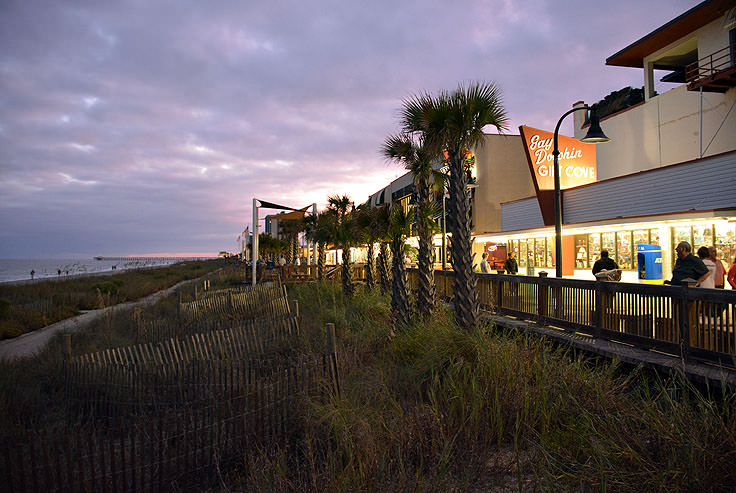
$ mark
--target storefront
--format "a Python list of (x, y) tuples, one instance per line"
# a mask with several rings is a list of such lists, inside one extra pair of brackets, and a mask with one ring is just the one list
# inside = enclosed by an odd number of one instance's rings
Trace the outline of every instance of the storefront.
[[(669, 278), (675, 259), (675, 245), (684, 240), (693, 246), (693, 253), (701, 246), (715, 246), (720, 260), (729, 266), (736, 256), (736, 217), (719, 218), (679, 219), (614, 225), (571, 227), (566, 227), (563, 233), (563, 261), (572, 263), (574, 273), (571, 277), (583, 279), (593, 279), (591, 270), (595, 261), (599, 259), (601, 250), (605, 249), (623, 271), (622, 280), (629, 282), (640, 282), (637, 249), (637, 245), (656, 245), (661, 247), (663, 280)], [(555, 241), (553, 228), (540, 228), (535, 230), (505, 234), (481, 235), (476, 238), (476, 242), (506, 243), (508, 250), (516, 254), (521, 275), (537, 275), (539, 271), (546, 270), (551, 277), (554, 273), (554, 247)]]

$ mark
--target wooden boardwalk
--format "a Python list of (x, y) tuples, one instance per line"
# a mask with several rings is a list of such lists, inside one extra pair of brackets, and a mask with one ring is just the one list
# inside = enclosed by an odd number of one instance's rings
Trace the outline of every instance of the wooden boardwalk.
[(638, 348), (627, 343), (613, 340), (596, 339), (590, 336), (572, 330), (541, 325), (533, 321), (507, 316), (496, 315), (488, 312), (481, 312), (481, 318), (492, 322), (503, 327), (512, 328), (547, 338), (556, 342), (570, 345), (576, 349), (597, 355), (618, 360), (629, 364), (638, 365), (668, 374), (679, 373), (683, 374), (692, 381), (718, 388), (722, 388), (726, 386), (736, 387), (736, 371), (713, 364), (703, 363), (695, 361), (683, 362), (682, 358), (677, 355), (672, 355), (657, 351)]

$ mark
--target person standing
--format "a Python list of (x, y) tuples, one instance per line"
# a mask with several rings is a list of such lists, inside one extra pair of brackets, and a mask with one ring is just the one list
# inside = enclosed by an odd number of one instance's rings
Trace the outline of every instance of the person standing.
[(726, 269), (722, 261), (718, 258), (718, 254), (717, 250), (715, 246), (708, 247), (710, 255), (710, 259), (714, 262), (715, 266), (714, 281), (715, 288), (721, 289), (725, 289), (725, 281)]
[(682, 281), (687, 278), (695, 279), (697, 287), (711, 274), (701, 259), (691, 253), (692, 246), (687, 241), (681, 241), (676, 248), (677, 259), (674, 267), (672, 271), (672, 278), (669, 282), (665, 281), (666, 284), (677, 285), (683, 285)]
[(727, 276), (727, 279), (732, 288), (732, 289), (736, 289), (736, 258), (734, 258), (733, 263), (729, 269)]
[(31, 280), (33, 280), (35, 275), (35, 269), (30, 270)]
[(698, 285), (700, 287), (714, 289), (715, 285), (714, 281), (715, 279), (716, 265), (710, 257), (710, 253), (708, 247), (702, 246), (697, 251), (698, 256), (703, 262), (703, 264), (708, 268), (709, 275), (702, 280)]
[(614, 270), (619, 268), (617, 264), (614, 260), (609, 258), (609, 254), (607, 250), (603, 249), (600, 253), (600, 259), (595, 262), (592, 269), (592, 272), (594, 275), (598, 273), (603, 270)]
[(490, 267), (487, 261), (488, 253), (483, 251), (482, 255), (482, 259), (480, 265), (480, 269), (481, 273), (490, 273)]
[(518, 266), (517, 262), (514, 257), (515, 253), (513, 251), (508, 254), (508, 258), (506, 260), (504, 264), (504, 268), (508, 274), (518, 274)]

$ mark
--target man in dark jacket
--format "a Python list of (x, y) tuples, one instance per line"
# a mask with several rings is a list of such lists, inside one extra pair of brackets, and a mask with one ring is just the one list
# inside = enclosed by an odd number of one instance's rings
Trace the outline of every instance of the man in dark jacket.
[(506, 260), (504, 266), (505, 271), (509, 274), (517, 274), (518, 270), (518, 266), (517, 262), (514, 257), (514, 252), (510, 252)]
[(687, 278), (695, 279), (697, 287), (711, 274), (701, 259), (691, 253), (691, 245), (687, 242), (683, 241), (678, 244), (676, 248), (677, 258), (675, 265), (672, 271), (672, 280), (664, 283), (675, 285), (682, 285), (682, 281)]
[(600, 254), (601, 258), (595, 262), (592, 271), (594, 275), (598, 273), (603, 270), (609, 270), (618, 269), (618, 266), (615, 261), (609, 258), (609, 254), (607, 250), (602, 250)]

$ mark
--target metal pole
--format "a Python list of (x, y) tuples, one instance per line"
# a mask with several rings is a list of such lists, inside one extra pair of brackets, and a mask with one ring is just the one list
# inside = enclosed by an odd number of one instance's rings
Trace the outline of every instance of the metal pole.
[(558, 139), (559, 129), (564, 118), (575, 111), (582, 110), (588, 110), (589, 106), (583, 105), (572, 109), (563, 114), (560, 118), (556, 126), (554, 134), (554, 147), (553, 151), (554, 161), (554, 192), (555, 236), (555, 261), (556, 277), (560, 278), (563, 276), (562, 271), (562, 237), (561, 226), (562, 222), (561, 209), (560, 174), (559, 165), (559, 156)]
[(256, 284), (257, 265), (258, 255), (258, 210), (257, 199), (253, 197), (252, 206), (253, 213), (252, 222), (253, 228), (252, 251), (252, 285), (255, 286)]
[(445, 193), (443, 189), (442, 198), (442, 246), (441, 250), (442, 256), (442, 270), (445, 271), (446, 269), (446, 218)]

